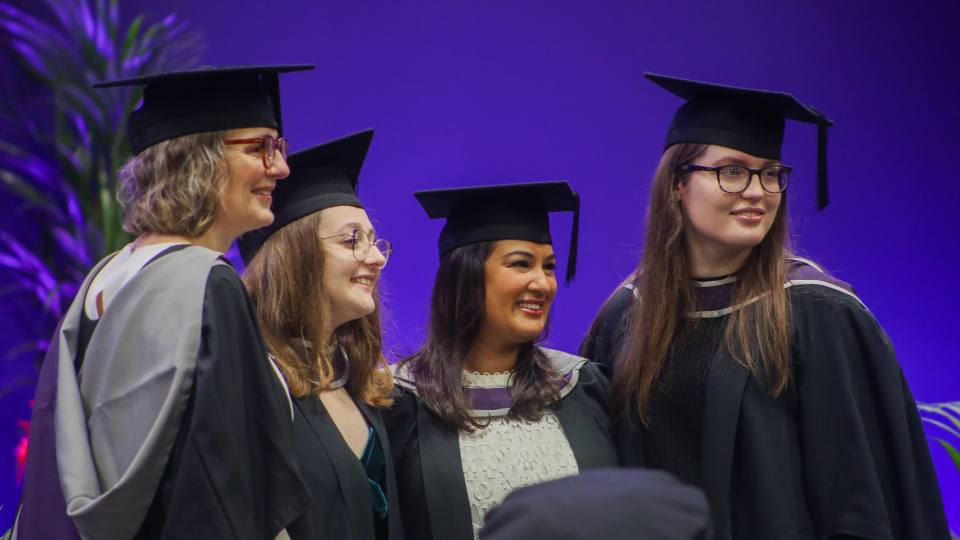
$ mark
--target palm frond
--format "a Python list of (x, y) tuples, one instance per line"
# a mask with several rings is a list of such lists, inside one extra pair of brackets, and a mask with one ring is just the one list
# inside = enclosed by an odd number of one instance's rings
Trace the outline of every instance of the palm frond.
[[(92, 263), (130, 240), (121, 227), (121, 211), (112, 191), (117, 170), (131, 152), (125, 136), (126, 119), (140, 101), (139, 88), (92, 89), (93, 81), (130, 77), (196, 65), (202, 45), (201, 34), (174, 14), (153, 22), (137, 15), (127, 27), (121, 27), (118, 0), (46, 0), (31, 7), (31, 12), (0, 1), (0, 39), (39, 91), (25, 99), (0, 99), (0, 121), (10, 137), (0, 141), (0, 187), (21, 201), (16, 211), (26, 220), (35, 221), (42, 237), (31, 246), (7, 233), (0, 233), (0, 268), (11, 277), (7, 280), (54, 321), (59, 319)], [(41, 331), (42, 336), (25, 341), (43, 349), (52, 327)]]
[(955, 440), (951, 442), (939, 437), (933, 437), (949, 454), (953, 463), (960, 473), (960, 452), (957, 448), (960, 444), (960, 402), (926, 403), (917, 402), (923, 423), (936, 427), (950, 435)]
[(921, 416), (924, 421), (942, 428), (950, 433), (960, 441), (960, 402), (924, 403), (917, 402), (917, 406), (921, 413)]
[(958, 472), (960, 472), (960, 452), (953, 446), (947, 442), (942, 439), (937, 438), (936, 440), (944, 447), (950, 456)]

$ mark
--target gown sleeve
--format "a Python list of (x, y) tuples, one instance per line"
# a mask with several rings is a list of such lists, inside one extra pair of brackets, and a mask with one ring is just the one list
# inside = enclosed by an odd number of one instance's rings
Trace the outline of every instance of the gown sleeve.
[(622, 341), (626, 318), (635, 298), (632, 290), (621, 286), (601, 308), (579, 348), (579, 356), (592, 360), (598, 364), (602, 373), (608, 377), (612, 376), (616, 359)]
[(297, 465), (289, 407), (279, 383), (268, 362), (250, 302), (236, 273), (228, 267), (221, 265), (212, 270), (208, 279), (203, 308), (203, 319), (194, 390), (176, 445), (155, 504), (163, 506), (163, 511), (150, 514), (163, 517), (163, 523), (146, 523), (144, 528), (162, 526), (162, 538), (259, 539), (271, 540), (308, 506), (310, 499)]
[(794, 364), (800, 411), (801, 450), (809, 509), (822, 535), (846, 535), (874, 539), (950, 538), (938, 485), (916, 405), (896, 359), (890, 340), (871, 314), (853, 297), (831, 291), (793, 294)]

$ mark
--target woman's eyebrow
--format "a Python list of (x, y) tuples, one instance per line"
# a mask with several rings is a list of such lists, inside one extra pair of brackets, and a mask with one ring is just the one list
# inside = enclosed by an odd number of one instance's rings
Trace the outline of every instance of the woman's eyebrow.
[(364, 232), (371, 236), (374, 235), (375, 230), (371, 227), (368, 229), (364, 229), (364, 226), (362, 224), (355, 222), (351, 222), (343, 225), (336, 230), (342, 230), (347, 229), (352, 230), (356, 230)]
[(503, 257), (504, 258), (514, 255), (524, 256), (532, 258), (534, 255), (533, 253), (527, 250), (521, 249), (515, 249), (504, 254)]
[[(736, 165), (748, 168), (752, 168), (750, 164), (744, 159), (734, 156), (723, 156), (713, 161), (713, 166)], [(779, 162), (775, 160), (765, 160), (760, 166), (761, 169), (777, 165), (779, 165)]]

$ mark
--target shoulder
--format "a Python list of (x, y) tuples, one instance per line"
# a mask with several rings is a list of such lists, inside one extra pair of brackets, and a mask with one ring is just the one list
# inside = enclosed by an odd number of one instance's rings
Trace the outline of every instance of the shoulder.
[(815, 366), (823, 364), (825, 369), (835, 369), (842, 365), (856, 366), (870, 364), (872, 370), (896, 366), (892, 343), (881, 325), (849, 284), (833, 278), (809, 261), (800, 260), (788, 274), (788, 281), (785, 285), (790, 300), (791, 322), (797, 363), (809, 372)]
[[(400, 450), (411, 438), (415, 438), (417, 421), (418, 399), (413, 388), (402, 385), (395, 379), (396, 383), (391, 393), (392, 402), (390, 406), (379, 410), (394, 450)], [(398, 368), (398, 364), (394, 364), (389, 367), (395, 374)]]
[(206, 287), (209, 295), (246, 298), (246, 291), (241, 279), (235, 270), (228, 264), (224, 263), (222, 264), (215, 264), (210, 270), (206, 282)]
[(537, 348), (547, 359), (552, 369), (563, 376), (575, 371), (579, 371), (583, 364), (587, 362), (587, 359), (562, 351), (538, 346)]
[(631, 310), (636, 301), (635, 291), (632, 282), (626, 281), (611, 294), (601, 307), (585, 336), (580, 346), (579, 351), (582, 356), (601, 363), (602, 369), (605, 373), (609, 374), (613, 372), (614, 358), (618, 353), (623, 338), (627, 329), (627, 321)]
[(626, 282), (615, 290), (603, 305), (598, 314), (598, 318), (601, 318), (618, 323), (623, 317), (636, 300), (636, 292), (632, 282)]
[(595, 389), (605, 393), (608, 386), (608, 381), (601, 368), (598, 364), (585, 358), (561, 351), (542, 347), (537, 348), (546, 356), (555, 372), (561, 376), (563, 382), (560, 391), (560, 399), (564, 398), (577, 388), (590, 392)]
[[(243, 286), (236, 273), (220, 253), (200, 246), (190, 245), (188, 246), (176, 246), (161, 253), (148, 262), (131, 282), (136, 288), (169, 290), (174, 289), (193, 289), (197, 287), (210, 287), (213, 283), (232, 284), (233, 290), (242, 290)], [(169, 300), (176, 302), (178, 297), (172, 295), (156, 297), (158, 301)]]
[(787, 279), (784, 286), (790, 301), (794, 318), (798, 320), (810, 319), (819, 317), (821, 322), (838, 322), (837, 316), (843, 316), (865, 322), (876, 322), (865, 302), (859, 297), (852, 285), (832, 276), (815, 263), (807, 259), (792, 257), (787, 261)]
[(842, 305), (854, 305), (866, 309), (864, 302), (859, 298), (852, 285), (829, 274), (819, 265), (812, 260), (798, 257), (789, 257), (786, 263), (786, 279), (784, 286), (793, 301), (807, 302), (812, 301), (825, 301), (832, 302)]
[(593, 384), (597, 383), (605, 385), (609, 383), (607, 376), (604, 373), (601, 365), (596, 362), (588, 361), (580, 368), (579, 381), (582, 384)]
[(788, 260), (787, 279), (784, 285), (790, 300), (792, 320), (795, 329), (816, 330), (817, 335), (827, 335), (846, 332), (855, 328), (858, 332), (883, 333), (878, 322), (863, 300), (858, 296), (853, 286), (830, 275), (813, 261), (794, 257)]
[(400, 399), (405, 399), (411, 397), (416, 397), (417, 393), (416, 380), (412, 367), (409, 361), (402, 361), (388, 366), (394, 381), (394, 388), (393, 395), (395, 400)]
[(417, 404), (419, 400), (416, 383), (408, 362), (399, 362), (388, 366), (394, 381), (394, 385), (390, 395), (392, 400), (391, 406), (383, 410), (384, 418), (388, 418), (393, 421), (400, 419), (404, 422), (414, 422), (416, 417)]

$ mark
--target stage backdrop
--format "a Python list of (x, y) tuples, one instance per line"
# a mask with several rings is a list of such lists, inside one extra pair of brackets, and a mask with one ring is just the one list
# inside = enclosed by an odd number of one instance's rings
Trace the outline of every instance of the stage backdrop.
[[(599, 305), (635, 267), (641, 248), (648, 182), (659, 158), (667, 125), (679, 101), (642, 79), (643, 70), (729, 84), (789, 91), (836, 121), (829, 140), (830, 207), (815, 211), (815, 127), (790, 123), (782, 156), (796, 172), (788, 193), (795, 251), (818, 261), (856, 289), (890, 335), (917, 400), (960, 400), (960, 382), (955, 365), (960, 344), (956, 291), (960, 183), (957, 179), (960, 115), (956, 31), (960, 5), (951, 0), (925, 2), (743, 1), (738, 2), (546, 1), (341, 2), (312, 0), (207, 2), (126, 0), (120, 5), (126, 19), (141, 11), (161, 16), (173, 11), (189, 20), (206, 35), (205, 63), (216, 65), (310, 62), (317, 71), (285, 77), (282, 90), (286, 132), (295, 151), (370, 126), (377, 130), (361, 179), (359, 191), (380, 234), (396, 246), (384, 275), (389, 349), (395, 357), (412, 352), (422, 338), (437, 257), (436, 240), (441, 223), (428, 220), (410, 193), (417, 189), (525, 181), (568, 180), (583, 198), (577, 280), (558, 291), (548, 345), (574, 352)], [(14, 498), (11, 467), (15, 414), (6, 413), (0, 443), (1, 526), (8, 522)], [(932, 448), (953, 529), (960, 530), (960, 476), (941, 447)], [(566, 254), (570, 216), (558, 215), (553, 222), (556, 252)], [(31, 226), (5, 217), (4, 226), (24, 232)], [(4, 332), (13, 332), (30, 321), (4, 321)]]

